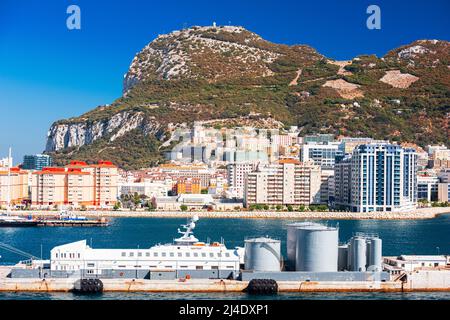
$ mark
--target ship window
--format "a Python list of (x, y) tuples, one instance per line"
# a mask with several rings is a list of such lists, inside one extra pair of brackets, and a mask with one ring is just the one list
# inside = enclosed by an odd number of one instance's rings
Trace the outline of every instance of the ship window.
[(58, 258), (58, 253), (56, 253), (56, 258)]
[(203, 266), (196, 266), (196, 270), (203, 270)]
[(93, 263), (89, 263), (88, 262), (87, 267), (93, 267), (96, 265)]
[(178, 257), (182, 257), (182, 253), (180, 252), (178, 252)]
[(78, 258), (80, 258), (80, 253), (78, 253)]
[(230, 253), (225, 253), (225, 255), (226, 257), (230, 257)]
[(133, 251), (132, 253), (131, 251), (129, 254), (130, 257), (133, 257), (134, 255)]
[(218, 253), (218, 257), (222, 257), (222, 253)]
[(188, 266), (180, 266), (180, 268), (188, 268)]
[(154, 257), (158, 257), (158, 252), (154, 252)]
[(140, 252), (138, 252), (138, 257), (142, 257), (142, 253)]
[(202, 254), (202, 257), (206, 257), (206, 253), (204, 251)]
[(210, 257), (214, 257), (214, 253), (210, 253)]
[(126, 255), (126, 252), (122, 252), (121, 255), (123, 257), (127, 256)]
[(171, 264), (170, 266), (165, 266), (165, 268), (172, 268)]
[(146, 256), (149, 257), (150, 255), (149, 251), (148, 253), (147, 251)]
[(190, 253), (188, 252), (186, 252), (186, 257), (190, 257)]
[(232, 269), (235, 267), (233, 266), (227, 266), (227, 268)]
[(214, 270), (218, 270), (218, 266), (211, 266), (211, 269)]
[(162, 252), (162, 257), (166, 257), (166, 252)]
[(198, 253), (196, 251), (194, 254), (193, 252), (194, 257), (198, 257)]
[(170, 252), (170, 257), (174, 257), (174, 253), (172, 252)]

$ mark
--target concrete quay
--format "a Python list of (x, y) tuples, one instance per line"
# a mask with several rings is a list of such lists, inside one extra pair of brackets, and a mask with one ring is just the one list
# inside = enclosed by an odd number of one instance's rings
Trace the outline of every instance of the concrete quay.
[[(408, 274), (407, 282), (395, 281), (326, 281), (321, 282), (309, 281), (277, 281), (279, 292), (391, 292), (434, 291), (450, 291), (450, 271), (416, 271)], [(128, 279), (102, 279), (104, 291), (109, 292), (242, 292), (249, 286), (247, 281), (209, 279), (155, 280)], [(19, 292), (70, 292), (78, 279), (70, 278), (32, 279), (12, 279), (6, 277), (12, 267), (0, 267), (0, 291)]]

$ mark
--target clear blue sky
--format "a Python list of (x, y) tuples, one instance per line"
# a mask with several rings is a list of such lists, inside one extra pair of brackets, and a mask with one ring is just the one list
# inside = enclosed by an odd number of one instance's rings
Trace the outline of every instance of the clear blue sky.
[[(51, 123), (59, 119), (80, 115), (98, 105), (109, 103), (121, 95), (122, 79), (134, 55), (157, 35), (195, 25), (211, 25), (214, 20), (219, 25), (230, 24), (243, 26), (273, 42), (291, 44), (307, 44), (313, 46), (321, 53), (336, 59), (350, 59), (359, 54), (372, 53), (382, 56), (390, 49), (418, 40), (427, 38), (450, 40), (450, 0), (409, 1), (351, 0), (322, 1), (278, 0), (230, 0), (224, 1), (198, 0), (181, 1), (133, 0), (120, 1), (98, 0), (54, 0), (42, 1), (0, 0), (0, 157), (6, 156), (8, 146), (12, 144), (15, 163), (20, 162), (24, 154), (38, 153), (44, 150), (46, 133)], [(371, 4), (377, 4), (381, 7), (382, 21), (381, 30), (367, 30), (366, 25), (366, 7)], [(81, 7), (81, 30), (67, 30), (66, 25), (66, 9), (71, 3)]]

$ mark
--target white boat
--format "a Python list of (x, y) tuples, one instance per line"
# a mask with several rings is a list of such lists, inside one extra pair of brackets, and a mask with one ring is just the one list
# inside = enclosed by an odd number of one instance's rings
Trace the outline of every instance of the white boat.
[(199, 217), (194, 216), (188, 224), (182, 226), (184, 230), (177, 229), (182, 236), (176, 239), (170, 244), (156, 245), (147, 249), (95, 249), (90, 247), (85, 240), (58, 246), (51, 250), (50, 263), (50, 274), (68, 275), (81, 273), (85, 276), (108, 277), (128, 277), (136, 275), (141, 271), (144, 273), (153, 272), (176, 272), (185, 271), (190, 274), (194, 273), (206, 275), (210, 274), (219, 277), (228, 277), (238, 273), (244, 258), (244, 249), (239, 247), (228, 249), (223, 242), (204, 243), (200, 241), (192, 234)]

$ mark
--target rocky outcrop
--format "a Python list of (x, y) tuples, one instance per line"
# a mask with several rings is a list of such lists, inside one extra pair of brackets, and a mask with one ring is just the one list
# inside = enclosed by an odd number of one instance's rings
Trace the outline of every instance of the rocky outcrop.
[[(125, 95), (134, 86), (138, 83), (153, 78), (161, 80), (181, 79), (179, 78), (207, 79), (211, 81), (215, 81), (226, 78), (252, 75), (265, 77), (273, 74), (268, 65), (282, 55), (278, 52), (269, 49), (272, 44), (264, 40), (259, 36), (240, 27), (232, 26), (223, 26), (221, 27), (195, 27), (159, 36), (135, 56), (123, 80), (123, 91)], [(311, 59), (318, 59), (319, 55), (311, 48), (307, 48)], [(208, 65), (204, 66), (206, 60)]]
[(156, 134), (162, 126), (158, 122), (152, 119), (147, 119), (142, 112), (133, 113), (128, 111), (125, 111), (114, 115), (109, 119), (90, 122), (68, 123), (56, 123), (52, 125), (47, 134), (46, 152), (58, 151), (66, 148), (77, 147), (91, 144), (98, 139), (108, 136), (111, 142), (130, 131), (137, 128), (141, 129), (146, 134)]

